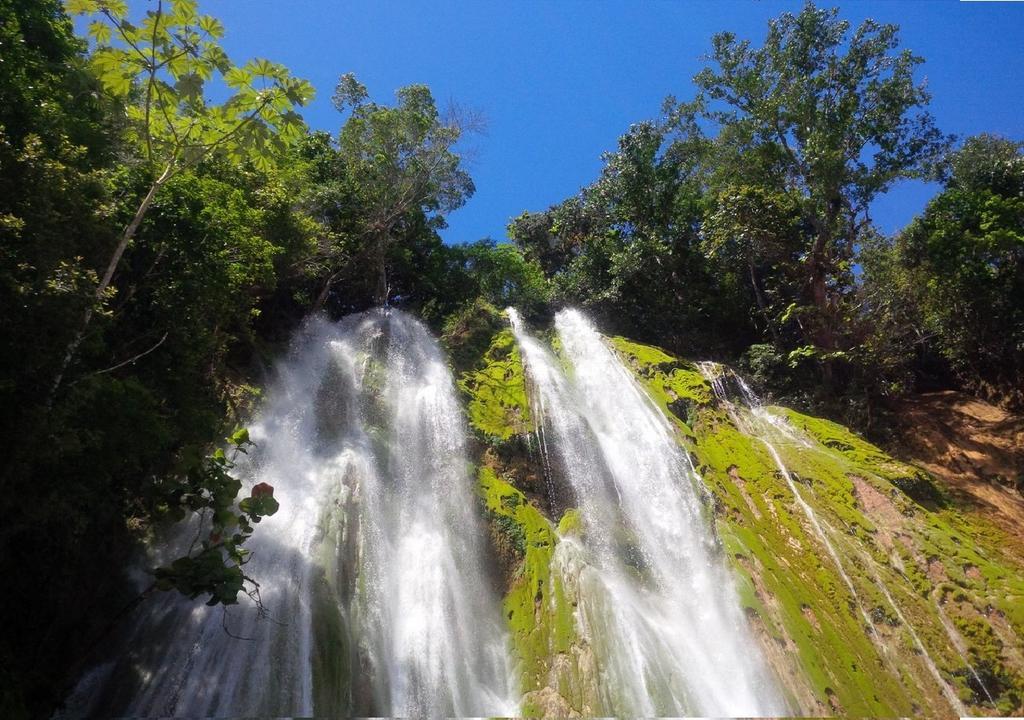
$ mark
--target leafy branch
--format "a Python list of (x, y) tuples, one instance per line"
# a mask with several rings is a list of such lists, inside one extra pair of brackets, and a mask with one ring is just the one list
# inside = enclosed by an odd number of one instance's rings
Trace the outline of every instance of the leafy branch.
[[(128, 4), (123, 0), (65, 0), (68, 13), (93, 18), (87, 29), (94, 43), (90, 66), (106, 92), (122, 104), (128, 123), (128, 138), (138, 146), (149, 183), (109, 260), (79, 326), (65, 350), (64, 357), (51, 386), (47, 406), (51, 406), (97, 309), (108, 299), (110, 287), (122, 257), (161, 189), (175, 176), (217, 153), (239, 162), (249, 162), (258, 170), (270, 169), (272, 161), (305, 133), (305, 125), (295, 109), (309, 103), (315, 91), (307, 81), (292, 77), (285, 66), (262, 59), (254, 59), (241, 66), (233, 64), (218, 42), (225, 30), (217, 18), (199, 14), (196, 0), (160, 0), (137, 25), (128, 19)], [(233, 94), (220, 105), (206, 101), (206, 84), (219, 77)]]
[(187, 554), (155, 570), (156, 588), (165, 591), (176, 590), (193, 599), (201, 595), (209, 595), (208, 605), (237, 605), (239, 594), (243, 592), (253, 599), (262, 616), (266, 614), (260, 596), (259, 583), (245, 573), (244, 567), (251, 557), (251, 552), (243, 547), (261, 520), (276, 513), (280, 505), (273, 496), (274, 488), (265, 482), (255, 485), (248, 496), (235, 504), (243, 483), (231, 474), (238, 453), (245, 454), (252, 444), (245, 428), (236, 431), (227, 440), (231, 447), (231, 458), (222, 448), (205, 457), (190, 456), (184, 461), (181, 476), (168, 498), (166, 512), (174, 519), (183, 519), (189, 511), (199, 515), (197, 535)]

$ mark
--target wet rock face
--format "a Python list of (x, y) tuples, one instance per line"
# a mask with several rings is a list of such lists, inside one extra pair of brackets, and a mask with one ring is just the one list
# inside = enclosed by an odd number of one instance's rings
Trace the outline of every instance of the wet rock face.
[(329, 363), (325, 370), (324, 375), (314, 396), (314, 405), (316, 441), (314, 446), (320, 454), (329, 455), (336, 447), (340, 439), (349, 431), (348, 420), (352, 415), (355, 393), (349, 375), (336, 363)]
[[(718, 538), (730, 562), (748, 621), (792, 709), (800, 714), (949, 715), (955, 699), (971, 714), (1020, 714), (1024, 707), (1024, 558), (1011, 526), (980, 504), (961, 503), (940, 474), (902, 463), (839, 425), (781, 408), (766, 408), (783, 435), (770, 438), (852, 582), (854, 598), (780, 473), (762, 439), (741, 430), (715, 397), (696, 366), (653, 348), (615, 337), (610, 342), (675, 428), (678, 441), (700, 472), (715, 512)], [(569, 717), (590, 714), (600, 703), (598, 660), (577, 634), (573, 617), (579, 588), (557, 572), (555, 557), (560, 538), (579, 531), (571, 517), (572, 498), (553, 507), (541, 458), (529, 441), (532, 415), (520, 359), (496, 332), (486, 352), (460, 380), (471, 426), (481, 440), (479, 455), (481, 495), (501, 558), (506, 617), (512, 629), (526, 714)]]

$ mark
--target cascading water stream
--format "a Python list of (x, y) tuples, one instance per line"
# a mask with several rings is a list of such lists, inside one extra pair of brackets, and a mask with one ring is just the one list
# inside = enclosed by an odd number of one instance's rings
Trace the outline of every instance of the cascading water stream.
[[(713, 362), (700, 362), (698, 368), (711, 385), (715, 396), (726, 410), (737, 427), (747, 434), (761, 441), (768, 451), (801, 510), (828, 554), (857, 606), (866, 628), (896, 677), (901, 676), (889, 656), (889, 649), (880, 643), (873, 629), (873, 624), (851, 579), (822, 522), (813, 509), (803, 498), (792, 476), (772, 440), (773, 437), (781, 437), (807, 448), (814, 448), (813, 444), (782, 418), (771, 414), (745, 381), (738, 375)], [(934, 661), (921, 641), (915, 629), (906, 619), (897, 603), (875, 570), (872, 559), (862, 552), (862, 557), (870, 570), (877, 586), (901, 623), (906, 627), (917, 650), (950, 706), (962, 717), (966, 711), (962, 703), (942, 677)], [(733, 380), (749, 413), (749, 420), (738, 413), (726, 387), (726, 374)]]
[(436, 342), (420, 323), (392, 310), (388, 314), (385, 384), (380, 396), (390, 421), (390, 446), (386, 453), (384, 481), (368, 485), (364, 492), (366, 506), (359, 520), (364, 539), (362, 551), (365, 585), (357, 595), (354, 634), (364, 639), (380, 701), (371, 708), (376, 714), (418, 716), (502, 714), (514, 713), (507, 660), (508, 644), (482, 562), (484, 531), (475, 512), (474, 493), (465, 451), (464, 420), (447, 364)]
[(969, 660), (967, 650), (962, 637), (955, 627), (940, 603), (935, 600), (935, 605), (939, 619), (947, 636), (990, 704), (994, 708), (998, 708), (996, 701), (974, 666)]
[(235, 469), (249, 485), (262, 481), (273, 485), (282, 510), (261, 523), (250, 545), (253, 555), (246, 572), (261, 582), (263, 600), (274, 621), (260, 620), (246, 604), (232, 610), (226, 622), (235, 638), (225, 632), (222, 610), (166, 595), (139, 609), (125, 643), (126, 652), (88, 673), (69, 704), (70, 712), (140, 716), (347, 715), (439, 716), (516, 715), (517, 693), (508, 656), (509, 643), (483, 563), (485, 534), (473, 502), (474, 490), (466, 459), (463, 420), (451, 376), (437, 343), (417, 320), (391, 309), (352, 316), (335, 325), (315, 319), (307, 325), (290, 357), (282, 363), (264, 409), (249, 431), (257, 449)]
[[(962, 717), (966, 715), (966, 709), (962, 703), (942, 677), (933, 659), (921, 640), (914, 627), (905, 617), (900, 607), (893, 597), (884, 581), (878, 574), (874, 566), (874, 562), (865, 552), (861, 551), (861, 558), (870, 569), (872, 577), (899, 621), (907, 629), (920, 656), (942, 692), (953, 709)], [(968, 669), (973, 673), (973, 667), (967, 662)]]
[(594, 711), (619, 715), (677, 715), (684, 714), (761, 715), (785, 713), (785, 708), (762, 662), (700, 500), (700, 481), (674, 436), (672, 427), (581, 313), (565, 310), (556, 316), (556, 328), (572, 372), (571, 382), (551, 352), (526, 332), (514, 309), (508, 311), (534, 392), (541, 421), (557, 459), (553, 463), (569, 485), (581, 514), (584, 537), (563, 540), (556, 550), (556, 560), (579, 579), (578, 628), (594, 650), (604, 706)]
[(716, 397), (725, 408), (736, 426), (749, 435), (758, 439), (765, 446), (793, 495), (794, 499), (813, 529), (815, 534), (824, 547), (855, 602), (867, 628), (872, 628), (872, 622), (862, 603), (859, 595), (840, 558), (813, 509), (803, 498), (793, 478), (769, 436), (773, 430), (788, 437), (790, 433), (767, 411), (745, 382), (737, 375), (732, 376), (750, 413), (753, 423), (740, 416), (726, 389), (721, 366), (710, 362), (702, 362), (697, 364), (701, 373), (710, 384)]

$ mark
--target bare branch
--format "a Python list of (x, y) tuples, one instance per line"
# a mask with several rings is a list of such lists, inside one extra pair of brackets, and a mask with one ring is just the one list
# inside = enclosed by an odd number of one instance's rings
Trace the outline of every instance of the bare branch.
[(165, 332), (158, 342), (146, 350), (122, 362), (110, 367), (92, 373), (86, 377), (98, 375), (111, 372), (125, 366), (133, 363), (145, 356), (151, 353), (161, 346), (168, 336), (168, 332)]
[(227, 624), (228, 616), (228, 606), (222, 606), (222, 629), (228, 636), (234, 639), (246, 641), (255, 641), (255, 638), (242, 636), (235, 634), (229, 629)]

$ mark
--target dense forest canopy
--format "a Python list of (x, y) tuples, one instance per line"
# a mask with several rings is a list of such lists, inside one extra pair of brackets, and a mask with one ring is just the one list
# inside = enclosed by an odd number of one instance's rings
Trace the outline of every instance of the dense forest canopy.
[[(399, 87), (392, 101), (344, 73), (332, 95), (339, 114), (335, 131), (311, 131), (299, 116), (314, 89), (280, 65), (259, 58), (236, 64), (218, 44), (224, 28), (191, 0), (162, 0), (138, 16), (115, 0), (4, 0), (0, 5), (0, 354), (0, 432), (5, 438), (0, 567), (6, 632), (0, 646), (0, 705), (12, 716), (40, 713), (58, 702), (83, 657), (117, 618), (97, 611), (141, 602), (118, 572), (149, 534), (194, 512), (207, 517), (208, 531), (188, 555), (157, 571), (153, 589), (177, 589), (202, 601), (230, 604), (258, 594), (258, 579), (244, 574), (245, 540), (260, 517), (276, 510), (272, 488), (257, 488), (233, 511), (240, 487), (218, 442), (244, 452), (249, 438), (237, 429), (259, 397), (262, 370), (309, 313), (340, 315), (387, 303), (414, 311), (449, 337), (471, 338), (474, 326), (509, 304), (540, 323), (561, 305), (589, 307), (607, 328), (683, 353), (739, 363), (766, 389), (878, 433), (888, 399), (926, 388), (962, 388), (1020, 409), (1024, 401), (1024, 142), (990, 135), (956, 139), (944, 133), (928, 111), (929, 93), (916, 75), (923, 60), (900, 46), (898, 28), (869, 21), (854, 29), (836, 11), (810, 5), (772, 21), (763, 40), (715, 35), (705, 69), (665, 101), (663, 115), (628, 127), (595, 180), (552, 208), (524, 212), (508, 226), (512, 243), (443, 244), (438, 230), (475, 192), (463, 152), (478, 118), (439, 109), (428, 86)], [(907, 228), (889, 237), (870, 223), (871, 201), (903, 178), (937, 178), (942, 188)], [(70, 16), (85, 16), (88, 38), (77, 36)], [(218, 83), (231, 92), (218, 103), (209, 88)]]

